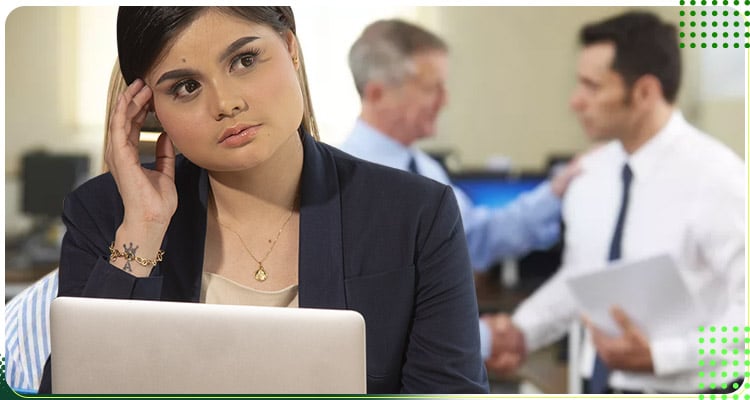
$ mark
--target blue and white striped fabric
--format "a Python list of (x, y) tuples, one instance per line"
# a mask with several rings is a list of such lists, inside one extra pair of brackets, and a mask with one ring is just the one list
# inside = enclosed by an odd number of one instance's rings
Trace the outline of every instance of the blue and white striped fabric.
[(20, 393), (36, 393), (41, 380), (44, 365), (50, 353), (49, 316), (50, 303), (57, 296), (58, 288), (58, 270), (57, 268), (17, 295), (6, 304), (5, 315), (6, 337), (5, 351), (6, 363), (6, 379), (10, 387)]

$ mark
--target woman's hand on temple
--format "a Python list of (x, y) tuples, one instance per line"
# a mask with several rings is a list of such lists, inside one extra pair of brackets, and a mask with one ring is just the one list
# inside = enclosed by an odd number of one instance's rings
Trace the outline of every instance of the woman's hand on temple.
[(119, 97), (109, 125), (109, 136), (105, 154), (105, 160), (117, 185), (125, 210), (122, 224), (116, 234), (115, 246), (120, 247), (125, 243), (131, 242), (140, 248), (138, 256), (152, 257), (158, 250), (170, 221), (177, 207), (177, 194), (174, 182), (175, 166), (175, 152), (171, 141), (165, 133), (160, 134), (156, 147), (156, 160), (155, 169), (151, 170), (140, 166), (139, 146), (141, 127), (149, 109), (149, 104), (153, 91), (138, 78)]

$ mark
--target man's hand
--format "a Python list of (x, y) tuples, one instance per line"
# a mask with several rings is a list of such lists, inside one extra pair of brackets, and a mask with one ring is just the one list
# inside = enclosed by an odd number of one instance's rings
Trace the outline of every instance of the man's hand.
[(512, 321), (508, 314), (502, 313), (481, 317), (487, 324), (492, 333), (492, 349), (491, 354), (485, 362), (487, 369), (499, 375), (505, 375), (513, 372), (524, 362), (526, 355), (526, 348), (523, 334), (517, 326)]
[(599, 355), (610, 369), (641, 372), (653, 372), (653, 362), (648, 341), (644, 334), (635, 325), (622, 309), (616, 306), (611, 309), (611, 314), (621, 329), (622, 333), (619, 337), (607, 335), (593, 325), (587, 318), (583, 318), (585, 324), (592, 334), (593, 341)]
[(559, 169), (560, 170), (555, 171), (553, 177), (552, 177), (550, 186), (553, 193), (559, 198), (563, 197), (570, 183), (581, 171), (580, 156), (577, 156)]

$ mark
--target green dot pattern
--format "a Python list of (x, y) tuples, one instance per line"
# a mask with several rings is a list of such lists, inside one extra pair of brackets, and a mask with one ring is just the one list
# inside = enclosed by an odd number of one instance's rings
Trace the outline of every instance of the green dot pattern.
[[(718, 1), (690, 1), (680, 0), (681, 9), (679, 11), (679, 48), (684, 49), (688, 48), (692, 49), (699, 48), (746, 49), (750, 48), (750, 34), (747, 30), (750, 26), (750, 0)], [(739, 332), (740, 327), (734, 326), (725, 326), (721, 327), (699, 327), (699, 332), (703, 332), (704, 328), (709, 331), (713, 328), (712, 333), (724, 333)], [(722, 328), (726, 330), (716, 331)]]
[[(697, 328), (698, 334), (698, 365), (699, 391), (714, 390), (736, 392), (732, 395), (699, 395), (700, 399), (728, 398), (750, 400), (750, 378), (750, 327), (741, 328), (736, 326), (702, 326)], [(710, 47), (737, 48), (742, 47), (739, 43), (711, 43)], [(708, 46), (707, 43), (685, 43), (683, 47)], [(746, 379), (741, 383), (735, 382), (741, 378)], [(741, 393), (737, 393), (740, 389), (744, 389)]]

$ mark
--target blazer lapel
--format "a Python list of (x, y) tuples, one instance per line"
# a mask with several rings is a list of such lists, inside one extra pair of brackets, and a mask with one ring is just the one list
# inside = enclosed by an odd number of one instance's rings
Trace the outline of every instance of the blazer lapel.
[(304, 158), (301, 184), (299, 270), (299, 303), (301, 307), (318, 308), (346, 308), (344, 282), (340, 193), (338, 182), (338, 172), (332, 156), (307, 133), (303, 133)]
[(164, 281), (162, 289), (162, 300), (199, 302), (201, 277), (203, 267), (206, 226), (206, 208), (209, 183), (206, 171), (183, 159), (185, 166), (179, 169), (175, 182), (179, 192), (179, 204), (168, 230), (164, 246), (167, 263), (162, 265), (162, 273), (164, 277)]

